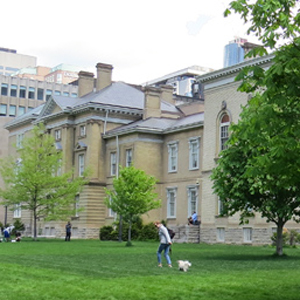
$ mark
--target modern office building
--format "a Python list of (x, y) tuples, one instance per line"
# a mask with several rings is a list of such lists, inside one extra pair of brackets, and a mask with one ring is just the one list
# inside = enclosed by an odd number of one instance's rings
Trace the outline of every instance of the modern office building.
[(252, 49), (259, 46), (258, 44), (251, 43), (246, 40), (248, 39), (237, 37), (232, 41), (231, 41), (225, 46), (224, 51), (224, 68), (229, 67), (242, 62), (245, 60), (245, 55)]
[[(0, 75), (0, 134), (1, 138), (0, 149), (0, 158), (2, 159), (8, 155), (8, 145), (9, 135), (8, 131), (3, 126), (8, 122), (19, 116), (22, 116), (48, 100), (53, 95), (60, 95), (72, 97), (73, 99), (77, 97), (78, 91), (78, 86), (74, 85), (61, 84), (35, 80), (30, 79), (4, 75)], [(4, 222), (5, 219), (3, 207), (0, 206), (0, 222)], [(0, 186), (4, 185), (0, 176)]]
[(24, 68), (30, 67), (31, 68), (36, 67), (36, 63), (37, 61), (36, 57), (28, 55), (20, 54), (18, 54), (16, 50), (12, 49), (4, 48), (0, 48), (0, 75), (11, 75), (19, 70), (19, 69)]
[(193, 85), (197, 76), (213, 71), (213, 69), (199, 66), (195, 66), (197, 65), (180, 70), (174, 72), (163, 76), (156, 79), (151, 80), (142, 84), (142, 86), (146, 86), (159, 87), (163, 85), (171, 85), (173, 88), (173, 95), (179, 95), (184, 96), (193, 97)]

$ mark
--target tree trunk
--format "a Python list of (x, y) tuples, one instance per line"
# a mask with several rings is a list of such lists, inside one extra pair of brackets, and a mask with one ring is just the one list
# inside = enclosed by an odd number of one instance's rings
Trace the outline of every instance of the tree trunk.
[(120, 215), (119, 220), (119, 235), (118, 233), (119, 237), (118, 235), (118, 241), (121, 242), (122, 242), (122, 234), (123, 230), (122, 225), (123, 220), (122, 215)]
[(129, 224), (128, 233), (128, 242), (131, 243), (131, 229), (132, 225), (131, 227), (132, 224), (130, 220)]
[(277, 232), (276, 249), (276, 253), (278, 256), (282, 256), (283, 254), (283, 229), (284, 223), (281, 221), (279, 221), (277, 225)]
[(33, 227), (34, 235), (34, 239), (36, 242), (37, 238), (37, 219), (35, 211), (34, 212), (34, 229)]

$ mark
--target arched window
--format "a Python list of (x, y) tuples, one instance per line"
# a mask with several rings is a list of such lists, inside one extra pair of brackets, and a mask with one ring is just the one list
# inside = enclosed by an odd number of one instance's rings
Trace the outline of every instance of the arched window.
[(229, 137), (229, 130), (230, 120), (229, 115), (225, 113), (225, 114), (222, 115), (220, 121), (220, 151), (221, 151), (227, 148), (227, 145), (225, 145)]

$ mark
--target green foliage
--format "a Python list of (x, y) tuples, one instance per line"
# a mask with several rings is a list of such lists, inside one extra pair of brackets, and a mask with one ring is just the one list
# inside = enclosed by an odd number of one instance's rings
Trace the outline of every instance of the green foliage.
[(260, 41), (264, 46), (264, 47), (272, 49), (280, 47), (284, 41), (289, 42), (299, 35), (300, 31), (299, 27), (300, 23), (300, 17), (298, 12), (294, 13), (296, 9), (297, 0), (272, 0), (267, 1), (257, 0), (253, 1), (249, 0), (235, 0), (230, 3), (229, 8), (225, 10), (224, 15), (225, 17), (229, 16), (232, 12), (239, 14), (246, 24), (250, 24), (246, 34), (253, 33)]
[[(283, 242), (283, 246), (289, 245), (290, 246), (294, 246), (298, 243), (300, 243), (300, 233), (295, 230), (284, 230), (282, 234)], [(271, 240), (272, 240), (274, 245), (276, 245), (277, 241), (277, 233), (273, 233)]]
[[(156, 228), (152, 222), (148, 224), (143, 225), (141, 220), (139, 217), (138, 221), (133, 223), (132, 226), (131, 231), (132, 229), (131, 239), (134, 240), (146, 241), (149, 240), (158, 240), (158, 233)], [(100, 228), (100, 240), (118, 240), (119, 230), (119, 222), (115, 222), (113, 226), (104, 226)], [(122, 241), (127, 241), (128, 243), (128, 234), (129, 224), (125, 222), (123, 222), (122, 227)]]
[(159, 208), (161, 205), (161, 200), (157, 200), (157, 193), (154, 192), (157, 181), (155, 177), (147, 175), (144, 171), (131, 166), (124, 168), (120, 167), (120, 174), (118, 178), (114, 178), (113, 183), (113, 190), (105, 190), (107, 195), (105, 202), (106, 205), (123, 218), (123, 220), (129, 224), (128, 231), (128, 241), (131, 241), (131, 235), (132, 231), (131, 224), (133, 224), (136, 218), (148, 212), (153, 209)]
[(5, 184), (5, 189), (0, 189), (0, 195), (4, 200), (2, 204), (9, 206), (12, 211), (15, 205), (20, 205), (22, 210), (28, 210), (32, 212), (34, 221), (34, 237), (37, 237), (36, 219), (55, 220), (61, 220), (66, 219), (75, 213), (75, 208), (74, 203), (76, 194), (79, 193), (86, 181), (83, 177), (73, 178), (72, 171), (60, 175), (60, 171), (62, 167), (62, 153), (56, 150), (54, 137), (45, 133), (45, 127), (42, 125), (33, 127), (32, 136), (24, 138), (21, 149), (18, 149), (18, 157), (16, 163), (16, 157), (10, 157), (4, 161), (2, 160), (0, 166), (0, 171)]
[(100, 240), (104, 241), (113, 240), (118, 240), (118, 231), (115, 230), (113, 226), (104, 226), (100, 228), (100, 234), (99, 236)]
[(21, 232), (25, 230), (25, 225), (20, 221), (22, 220), (16, 219), (14, 223), (13, 224), (14, 228), (12, 232), (13, 235), (17, 234), (15, 233), (17, 232)]
[(232, 11), (241, 15), (242, 19), (249, 25), (248, 33), (255, 33), (262, 43), (261, 49), (250, 51), (249, 55), (264, 55), (268, 49), (276, 50), (273, 54), (273, 61), (270, 68), (264, 69), (256, 65), (248, 67), (241, 71), (236, 80), (241, 81), (240, 91), (252, 94), (252, 98), (243, 109), (238, 123), (231, 127), (232, 134), (228, 142), (229, 147), (221, 153), (218, 162), (218, 166), (214, 169), (211, 177), (214, 182), (213, 188), (224, 204), (224, 213), (230, 215), (239, 212), (241, 223), (246, 222), (254, 212), (258, 212), (269, 222), (274, 222), (277, 226), (277, 254), (282, 255), (283, 240), (282, 230), (285, 223), (290, 219), (300, 222), (300, 125), (300, 90), (299, 86), (300, 72), (300, 65), (299, 12), (295, 10), (296, 0), (253, 1), (247, 0), (237, 0), (231, 2), (229, 8), (225, 12), (225, 16), (229, 15)]

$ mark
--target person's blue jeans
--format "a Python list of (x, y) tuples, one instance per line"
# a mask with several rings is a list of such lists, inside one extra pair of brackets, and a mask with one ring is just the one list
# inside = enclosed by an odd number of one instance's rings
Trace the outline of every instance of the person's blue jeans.
[(169, 244), (160, 244), (157, 252), (158, 263), (161, 264), (161, 254), (163, 250), (164, 252), (164, 256), (166, 259), (168, 264), (171, 265), (171, 261), (169, 256), (169, 252), (170, 246)]

